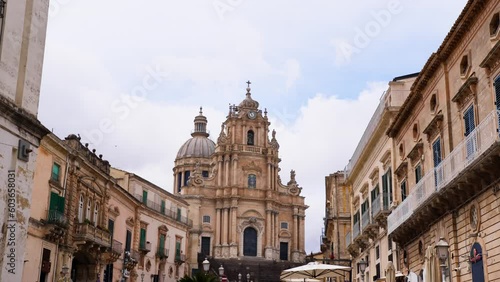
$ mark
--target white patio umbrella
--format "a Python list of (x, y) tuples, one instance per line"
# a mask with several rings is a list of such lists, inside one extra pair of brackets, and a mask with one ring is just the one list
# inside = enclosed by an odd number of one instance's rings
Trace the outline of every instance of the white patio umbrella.
[(312, 262), (298, 267), (287, 269), (282, 271), (280, 278), (281, 280), (290, 279), (319, 279), (323, 278), (334, 277), (338, 275), (344, 275), (346, 274), (341, 272), (346, 272), (351, 270), (351, 267), (335, 265), (326, 264), (322, 264), (317, 262)]

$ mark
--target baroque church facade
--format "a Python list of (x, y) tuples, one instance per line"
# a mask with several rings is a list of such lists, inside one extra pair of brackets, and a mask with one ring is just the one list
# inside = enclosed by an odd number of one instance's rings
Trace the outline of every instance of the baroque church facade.
[[(199, 115), (195, 117), (192, 137), (181, 146), (175, 159), (174, 176), (174, 192), (189, 203), (189, 216), (193, 223), (193, 227), (189, 233), (189, 247), (187, 256), (192, 271), (202, 270), (200, 260), (209, 259), (214, 268), (218, 268), (222, 261), (240, 261), (239, 265), (246, 261), (282, 263), (303, 263), (305, 259), (305, 211), (307, 207), (301, 194), (301, 188), (295, 180), (295, 171), (290, 171), (290, 181), (283, 185), (279, 174), (280, 170), (279, 144), (274, 129), (269, 139), (269, 122), (266, 110), (260, 110), (258, 102), (252, 99), (249, 86), (246, 97), (238, 106), (231, 105), (226, 119), (221, 126), (221, 130), (216, 143), (209, 139), (207, 128), (207, 118), (203, 115), (201, 107)], [(257, 270), (251, 270), (231, 269), (228, 264), (225, 269), (229, 279), (237, 279), (230, 274), (254, 274)]]

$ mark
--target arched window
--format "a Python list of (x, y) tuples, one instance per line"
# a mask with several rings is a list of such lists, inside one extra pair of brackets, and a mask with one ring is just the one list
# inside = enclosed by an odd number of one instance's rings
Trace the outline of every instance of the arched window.
[(248, 177), (248, 188), (256, 188), (256, 175), (254, 174), (249, 174)]
[(247, 133), (247, 145), (254, 145), (254, 132), (251, 130), (250, 129)]
[(257, 230), (251, 227), (249, 227), (244, 230), (243, 248), (243, 252), (244, 256), (257, 256)]
[(87, 208), (85, 218), (89, 220), (90, 220), (91, 210), (91, 201), (89, 198), (87, 201)]
[(81, 223), (83, 222), (83, 211), (84, 203), (84, 199), (83, 195), (80, 195), (79, 201), (78, 212), (78, 222)]
[(98, 224), (99, 218), (99, 203), (96, 202), (95, 204), (94, 211), (93, 221), (95, 226), (99, 225)]

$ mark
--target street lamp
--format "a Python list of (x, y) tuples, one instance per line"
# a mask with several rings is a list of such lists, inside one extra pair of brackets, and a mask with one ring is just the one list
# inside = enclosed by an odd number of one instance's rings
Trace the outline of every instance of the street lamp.
[(449, 244), (445, 241), (443, 237), (440, 237), (440, 239), (436, 245), (435, 247), (436, 251), (437, 254), (441, 264), (440, 265), (442, 273), (442, 281), (445, 281), (446, 277), (446, 267), (447, 269), (446, 263), (449, 253)]
[(361, 280), (364, 281), (365, 271), (367, 266), (367, 262), (366, 262), (363, 257), (358, 263), (358, 268), (361, 273)]
[(203, 267), (203, 270), (207, 273), (209, 271), (210, 263), (206, 257), (205, 259), (202, 263)]
[(141, 274), (141, 282), (144, 282), (145, 273), (143, 271)]
[(247, 278), (247, 282), (251, 281), (250, 280), (250, 275), (251, 274), (247, 273), (246, 278)]
[(242, 275), (240, 272), (238, 275), (238, 282), (241, 282)]
[(163, 273), (162, 276), (163, 280), (161, 281), (165, 282), (166, 277), (166, 273)]
[(219, 270), (219, 274), (220, 280), (221, 282), (224, 275), (224, 269), (222, 265), (221, 265), (218, 270)]

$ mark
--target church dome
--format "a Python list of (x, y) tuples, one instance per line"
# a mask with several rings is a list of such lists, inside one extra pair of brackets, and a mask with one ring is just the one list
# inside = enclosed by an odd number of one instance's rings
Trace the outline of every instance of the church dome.
[(191, 138), (184, 143), (179, 150), (177, 154), (177, 159), (181, 158), (194, 157), (198, 157), (209, 158), (215, 149), (215, 143), (207, 137), (201, 136), (196, 136)]
[(206, 117), (202, 114), (202, 108), (200, 107), (199, 115), (195, 117), (194, 122), (195, 127), (193, 132), (191, 134), (192, 138), (191, 138), (184, 143), (178, 151), (176, 159), (185, 158), (191, 158), (196, 157), (209, 158), (215, 150), (215, 143), (208, 138), (209, 134), (206, 129), (207, 121)]

